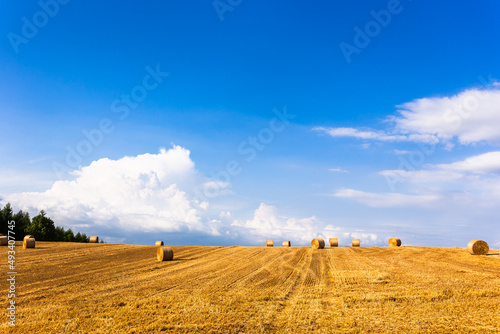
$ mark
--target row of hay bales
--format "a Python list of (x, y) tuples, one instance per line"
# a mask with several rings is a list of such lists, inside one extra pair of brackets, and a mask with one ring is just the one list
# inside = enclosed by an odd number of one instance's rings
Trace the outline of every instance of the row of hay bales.
[[(488, 254), (489, 250), (489, 245), (485, 241), (481, 240), (473, 239), (468, 243), (467, 248), (468, 252), (473, 255), (484, 255)], [(311, 241), (311, 247), (314, 249), (322, 249), (325, 247), (325, 243), (323, 239), (319, 238), (316, 238)], [(390, 238), (388, 243), (390, 247), (399, 247), (403, 244), (399, 238)], [(330, 247), (338, 247), (338, 238), (330, 238), (329, 241)], [(360, 247), (360, 239), (352, 239), (352, 247)]]
[[(485, 241), (474, 239), (468, 243), (467, 248), (468, 252), (473, 255), (486, 255), (489, 251), (489, 246)], [(173, 260), (174, 255), (172, 247), (165, 247), (163, 241), (156, 241), (154, 246), (158, 247), (157, 252), (157, 261), (169, 261)], [(23, 248), (35, 248), (36, 241), (32, 235), (26, 235), (23, 239)], [(316, 238), (311, 241), (311, 247), (314, 249), (325, 249), (325, 241), (321, 238)], [(398, 238), (391, 238), (389, 241), (389, 247), (401, 247), (401, 240)], [(0, 246), (8, 245), (8, 240), (7, 236), (0, 235)], [(338, 247), (338, 238), (330, 238), (329, 243), (330, 247)], [(352, 239), (351, 243), (353, 247), (360, 247), (360, 239)], [(96, 236), (91, 236), (89, 243), (98, 243), (100, 239)], [(266, 247), (274, 247), (274, 241), (272, 240), (266, 240)], [(291, 247), (291, 241), (282, 241), (282, 247)]]
[[(23, 239), (23, 249), (31, 248), (35, 248), (36, 244), (36, 241), (33, 235), (26, 235)], [(8, 244), (8, 237), (6, 236), (0, 235), (0, 246), (7, 246)], [(96, 236), (91, 236), (89, 242), (92, 243), (98, 243), (100, 239)]]
[[(314, 249), (324, 249), (325, 247), (325, 241), (321, 238), (316, 238), (311, 241), (311, 247)], [(329, 238), (329, 246), (332, 247), (339, 247), (339, 245), (338, 238)], [(351, 246), (354, 247), (360, 247), (360, 239), (352, 239), (351, 242)]]
[[(316, 249), (321, 249), (325, 247), (325, 243), (323, 239), (319, 238), (314, 238), (311, 243), (311, 246)], [(330, 238), (329, 241), (330, 247), (338, 247), (338, 238)], [(359, 247), (360, 245), (360, 240), (358, 239), (352, 239), (352, 246), (355, 247)], [(266, 240), (266, 247), (274, 247), (274, 241), (272, 240)], [(291, 242), (289, 241), (283, 241), (282, 243), (282, 247), (291, 247)]]
[[(274, 247), (274, 241), (272, 240), (266, 240), (266, 247)], [(289, 241), (283, 241), (282, 243), (282, 247), (291, 247), (291, 242)]]
[[(161, 262), (162, 261), (169, 261), (173, 260), (174, 255), (173, 251), (171, 247), (165, 247), (163, 241), (156, 241), (155, 246), (159, 247), (157, 248), (157, 260)], [(476, 255), (483, 255), (488, 253), (489, 247), (487, 243), (483, 241), (479, 240), (473, 240), (469, 242), (467, 248), (470, 253)], [(325, 241), (321, 238), (316, 238), (311, 241), (311, 247), (314, 249), (325, 249)], [(390, 238), (388, 243), (390, 247), (400, 247), (402, 243), (399, 238)], [(339, 247), (338, 238), (330, 238), (329, 241), (330, 247)], [(351, 243), (353, 247), (360, 247), (360, 239), (352, 239)], [(266, 247), (274, 247), (274, 240), (266, 240)], [(283, 241), (282, 244), (283, 247), (291, 247), (291, 241)]]
[[(35, 248), (35, 244), (36, 244), (34, 237), (31, 235), (26, 235), (23, 239), (23, 247), (24, 249), (29, 248)], [(6, 246), (9, 244), (8, 241), (8, 237), (6, 236), (0, 235), (0, 246)]]
[[(325, 246), (325, 241), (321, 238), (314, 238), (311, 243), (311, 247), (315, 249), (323, 249)], [(397, 238), (391, 238), (389, 241), (389, 246), (393, 247), (397, 247), (401, 246), (401, 240)], [(338, 247), (339, 245), (338, 238), (329, 238), (329, 243), (330, 247)], [(352, 247), (360, 247), (360, 239), (352, 239), (351, 243)], [(274, 247), (274, 240), (266, 240), (266, 247)], [(282, 247), (291, 247), (291, 241), (282, 241)]]

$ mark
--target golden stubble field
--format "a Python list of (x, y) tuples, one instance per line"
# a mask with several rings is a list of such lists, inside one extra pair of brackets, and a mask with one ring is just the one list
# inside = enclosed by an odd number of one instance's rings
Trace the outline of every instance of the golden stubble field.
[[(304, 247), (281, 248), (249, 247), (173, 247), (176, 256), (172, 262), (156, 262), (156, 247), (115, 244), (89, 244), (37, 242), (37, 248), (24, 250), (17, 242), (17, 327), (11, 328), (7, 323), (7, 316), (2, 316), (1, 333), (150, 333), (163, 332), (190, 333), (194, 332), (211, 333), (301, 332), (334, 333), (404, 332), (409, 333), (475, 332), (488, 333), (500, 332), (500, 258), (497, 250), (490, 250), (489, 256), (473, 256), (459, 248), (385, 247), (340, 248), (316, 250)], [(7, 246), (0, 249), (0, 269), (4, 278), (7, 271)], [(3, 278), (1, 287), (3, 306), (7, 301), (7, 282)]]

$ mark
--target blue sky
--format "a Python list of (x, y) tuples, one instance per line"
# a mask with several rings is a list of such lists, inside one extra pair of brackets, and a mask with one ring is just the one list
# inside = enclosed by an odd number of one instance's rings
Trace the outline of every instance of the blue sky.
[(500, 136), (497, 129), (500, 121), (499, 4), (495, 2), (356, 1), (271, 3), (262, 1), (197, 1), (96, 2), (44, 0), (27, 4), (11, 1), (4, 3), (0, 21), (0, 176), (0, 204), (8, 202), (33, 214), (44, 208), (57, 224), (100, 236), (106, 241), (149, 244), (159, 236), (171, 245), (262, 245), (266, 239), (292, 240), (292, 244), (305, 245), (314, 237), (339, 237), (345, 246), (356, 236), (366, 245), (385, 245), (389, 237), (399, 236), (406, 245), (441, 246), (463, 246), (472, 238), (483, 239), (500, 249), (497, 214), (500, 197)]

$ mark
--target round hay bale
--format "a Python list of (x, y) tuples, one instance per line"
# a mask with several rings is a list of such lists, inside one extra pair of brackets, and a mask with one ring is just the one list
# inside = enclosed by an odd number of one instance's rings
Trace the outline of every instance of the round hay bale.
[(283, 241), (282, 244), (283, 247), (291, 247), (291, 242), (289, 241)]
[(329, 238), (329, 243), (330, 247), (338, 247), (338, 238)]
[(157, 248), (157, 260), (161, 262), (162, 261), (169, 261), (173, 260), (174, 254), (172, 248), (168, 247), (162, 247), (164, 246)]
[(0, 236), (0, 246), (7, 246), (8, 244), (8, 237), (6, 236)]
[(467, 248), (468, 252), (473, 255), (484, 255), (488, 254), (489, 250), (489, 246), (486, 242), (481, 240), (473, 239), (468, 243)]
[(30, 238), (34, 238), (34, 236), (32, 235), (27, 235), (23, 238), (25, 239)]
[(99, 237), (97, 236), (91, 236), (89, 240), (89, 243), (99, 243)]
[(360, 247), (360, 239), (352, 239), (352, 247)]
[(323, 239), (319, 238), (316, 238), (311, 241), (311, 247), (314, 249), (324, 249), (325, 245), (325, 243)]
[(34, 238), (24, 238), (23, 241), (23, 247), (24, 249), (29, 248), (35, 248), (35, 245), (36, 243)]
[(266, 247), (274, 247), (274, 243), (273, 240), (267, 240), (266, 243)]
[(391, 247), (400, 247), (401, 245), (401, 240), (398, 238), (390, 238), (388, 243), (389, 243), (390, 248)]
[(155, 246), (164, 246), (164, 242), (162, 241), (156, 241), (155, 244)]

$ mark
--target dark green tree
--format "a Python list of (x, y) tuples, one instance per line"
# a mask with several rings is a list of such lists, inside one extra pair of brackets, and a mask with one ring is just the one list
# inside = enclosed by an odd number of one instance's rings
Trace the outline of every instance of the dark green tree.
[(13, 232), (16, 234), (10, 234), (11, 236), (15, 236), (15, 240), (22, 240), (26, 233), (26, 229), (30, 222), (30, 218), (28, 212), (19, 211), (18, 213), (14, 214), (10, 203), (7, 203), (4, 208), (0, 209), (0, 233), (5, 234), (3, 235), (8, 235), (8, 221), (15, 221)]
[(67, 242), (73, 242), (75, 241), (75, 237), (72, 230), (71, 229), (67, 229), (69, 230), (65, 231), (64, 236), (64, 241)]
[(16, 240), (22, 240), (26, 234), (26, 230), (31, 223), (30, 217), (28, 211), (24, 212), (20, 210), (20, 211), (13, 216), (13, 220), (16, 222), (15, 225)]
[(78, 242), (82, 242), (82, 236), (80, 232), (78, 232), (75, 236), (75, 240), (73, 241)]
[(64, 241), (64, 237), (65, 231), (63, 227), (57, 226), (55, 228), (55, 236), (54, 241)]
[(13, 217), (13, 211), (9, 202), (0, 211), (0, 232), (4, 235), (8, 235), (8, 223)]
[(90, 238), (91, 237), (87, 237), (87, 236), (84, 232), (81, 237), (82, 242), (88, 243)]
[(56, 228), (54, 222), (50, 218), (46, 216), (45, 212), (42, 210), (39, 215), (33, 217), (31, 224), (27, 227), (26, 233), (34, 236), (36, 240), (41, 241), (55, 241), (56, 237)]
[(79, 242), (89, 242), (89, 237), (85, 234), (78, 233), (76, 237), (71, 229), (65, 230), (63, 227), (55, 226), (54, 221), (45, 215), (47, 214), (43, 210), (31, 220), (28, 212), (25, 212), (21, 210), (15, 214), (9, 202), (2, 208), (0, 205), (0, 234), (8, 235), (8, 221), (15, 221), (14, 230), (16, 240), (22, 240), (26, 234), (30, 234), (34, 236), (37, 241), (56, 241)]

